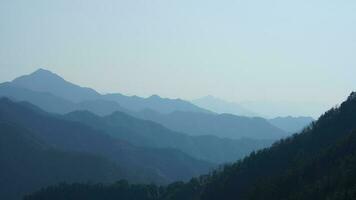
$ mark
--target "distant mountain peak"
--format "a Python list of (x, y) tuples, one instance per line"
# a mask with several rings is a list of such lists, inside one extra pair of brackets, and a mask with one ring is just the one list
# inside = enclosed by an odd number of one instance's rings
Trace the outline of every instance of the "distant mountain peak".
[(162, 98), (158, 95), (154, 94), (155, 95), (151, 95), (150, 97), (147, 98), (152, 99), (160, 99)]
[(17, 86), (32, 90), (32, 91), (43, 92), (47, 92), (68, 100), (75, 102), (78, 102), (86, 100), (99, 99), (99, 93), (92, 89), (79, 86), (70, 82), (66, 80), (60, 76), (48, 70), (40, 68), (32, 73), (27, 75), (21, 76), (13, 80), (12, 83)]
[[(38, 69), (32, 73), (26, 76), (41, 76), (55, 78), (59, 79), (64, 80), (63, 78), (51, 71), (43, 68), (40, 68)], [(20, 76), (19, 78), (21, 78)]]
[(40, 68), (38, 69), (34, 72), (32, 73), (52, 73), (53, 74), (53, 72), (51, 72), (51, 71), (44, 68)]
[(49, 70), (42, 68), (40, 68), (35, 71), (27, 75), (25, 75), (15, 78), (12, 82), (16, 84), (20, 84), (20, 85), (24, 83), (26, 86), (26, 84), (29, 80), (30, 82), (37, 81), (43, 81), (47, 84), (50, 82), (67, 82), (67, 81), (57, 74)]

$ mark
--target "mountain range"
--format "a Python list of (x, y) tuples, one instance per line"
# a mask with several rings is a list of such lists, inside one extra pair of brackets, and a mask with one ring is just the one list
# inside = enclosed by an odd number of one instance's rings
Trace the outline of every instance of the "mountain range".
[[(194, 175), (198, 175), (211, 169), (214, 165), (208, 162), (198, 160), (178, 150), (171, 148), (149, 148), (135, 146), (123, 140), (112, 137), (104, 132), (71, 120), (66, 120), (62, 115), (56, 115), (45, 112), (29, 103), (24, 102), (16, 103), (3, 97), (0, 101), (0, 121), (3, 125), (0, 130), (2, 136), (2, 141), (6, 141), (1, 147), (1, 167), (5, 167), (1, 172), (1, 177), (7, 177), (8, 171), (11, 165), (12, 179), (17, 181), (3, 182), (2, 180), (0, 185), (4, 192), (0, 194), (6, 199), (10, 199), (17, 194), (22, 194), (35, 186), (43, 186), (51, 183), (55, 180), (62, 181), (70, 181), (75, 180), (79, 181), (100, 180), (103, 182), (120, 178), (124, 178), (133, 182), (144, 182), (148, 183), (153, 182), (161, 184), (170, 182), (176, 180), (184, 180), (188, 179)], [(24, 179), (21, 174), (26, 172), (30, 173), (31, 169), (22, 171), (22, 165), (16, 168), (16, 163), (22, 163), (30, 165), (37, 166), (41, 169), (51, 165), (68, 166), (59, 172), (64, 174), (61, 176), (55, 171), (48, 169), (46, 177), (36, 177), (42, 174), (32, 174), (32, 179)], [(80, 157), (80, 154), (84, 154), (83, 159), (88, 159), (82, 163), (83, 172), (96, 171), (92, 168), (96, 166), (101, 166), (103, 170), (100, 170), (96, 173), (78, 174), (78, 178), (71, 176), (72, 171), (68, 170), (70, 158)], [(40, 178), (44, 180), (34, 185), (30, 182)], [(17, 182), (21, 182), (24, 186), (15, 190)], [(32, 157), (41, 156), (45, 154), (41, 160), (37, 159), (27, 159)], [(93, 163), (94, 161), (98, 164), (85, 166), (85, 163)], [(56, 161), (56, 155), (62, 156), (60, 160)], [(102, 161), (99, 160), (95, 157), (103, 157)], [(26, 151), (21, 151), (22, 147), (26, 147)], [(114, 169), (113, 176), (109, 176)], [(22, 146), (16, 146), (19, 144), (25, 144)], [(63, 155), (56, 152), (64, 152)], [(107, 173), (103, 173), (106, 169)]]
[(154, 122), (135, 118), (122, 112), (116, 112), (107, 116), (101, 117), (89, 112), (83, 111), (77, 111), (65, 115), (66, 119), (78, 122), (104, 132), (114, 137), (128, 142), (133, 145), (138, 146), (157, 148), (170, 148), (177, 149), (193, 157), (198, 159), (220, 164), (226, 162), (230, 162), (243, 157), (253, 150), (266, 147), (272, 144), (274, 140), (270, 139), (250, 139), (246, 138), (240, 139), (225, 139), (210, 135), (194, 136), (190, 136), (183, 133), (176, 132)]
[[(238, 138), (278, 139), (287, 135), (295, 130), (286, 130), (287, 125), (280, 123), (273, 125), (264, 119), (223, 114), (218, 115), (212, 112), (194, 105), (192, 103), (178, 99), (167, 99), (154, 95), (148, 98), (143, 98), (135, 96), (130, 97), (120, 94), (100, 94), (92, 89), (76, 85), (65, 80), (61, 77), (47, 70), (40, 69), (31, 74), (19, 77), (12, 81), (0, 84), (0, 95), (21, 101), (28, 101), (49, 112), (64, 114), (78, 110), (87, 110), (101, 116), (108, 115), (116, 111), (124, 112), (133, 116), (157, 122), (173, 130), (186, 133), (192, 135), (214, 135), (219, 137)], [(294, 118), (288, 118), (284, 123), (295, 124)], [(299, 129), (307, 125), (307, 121), (305, 124), (301, 124)]]
[[(132, 183), (144, 184), (153, 183), (160, 185), (178, 181), (187, 181), (192, 177), (207, 173), (215, 167), (241, 159), (256, 150), (268, 147), (276, 140), (287, 137), (296, 130), (300, 130), (310, 122), (306, 119), (292, 118), (279, 118), (272, 121), (259, 117), (239, 116), (227, 113), (219, 114), (180, 99), (168, 99), (153, 95), (148, 98), (118, 94), (101, 94), (90, 88), (78, 86), (47, 70), (41, 69), (31, 74), (19, 77), (10, 82), (0, 83), (0, 104), (0, 132), (1, 136), (0, 157), (2, 164), (0, 168), (0, 199), (18, 199), (23, 195), (48, 185), (63, 182), (100, 182), (108, 184), (124, 178)], [(26, 174), (32, 172), (31, 176), (24, 178)], [(301, 123), (292, 123), (298, 119)]]
[(114, 94), (108, 94), (102, 95), (90, 88), (82, 87), (69, 82), (65, 80), (61, 77), (54, 73), (44, 69), (39, 69), (33, 73), (16, 78), (11, 83), (16, 86), (38, 92), (44, 92), (54, 94), (58, 97), (77, 103), (85, 101), (96, 100), (102, 100), (114, 102), (127, 109), (134, 111), (138, 111), (144, 109), (150, 109), (158, 111), (156, 112), (168, 113), (179, 110), (181, 111), (204, 112), (211, 112), (196, 106), (189, 102), (177, 99), (160, 98), (157, 94), (147, 98), (143, 98), (136, 96), (126, 96), (118, 93)]
[(274, 139), (274, 140), (288, 136), (287, 132), (278, 128), (270, 123), (266, 119), (258, 117), (248, 117), (229, 114), (217, 114), (207, 113), (191, 112), (177, 111), (167, 114), (163, 114), (150, 110), (143, 110), (143, 111), (132, 114), (133, 116), (144, 119), (153, 121), (161, 124), (170, 129), (192, 135), (212, 135), (225, 138), (239, 139), (243, 138), (260, 139)]
[[(122, 182), (107, 186), (84, 184), (75, 184), (71, 185), (65, 184), (48, 187), (26, 197), (25, 200), (38, 200), (46, 198), (56, 200), (73, 200), (79, 197), (87, 197), (92, 200), (99, 199), (104, 196), (109, 200), (113, 200), (119, 197), (124, 200), (135, 199), (158, 200), (222, 200), (236, 199), (241, 200), (263, 200), (267, 199), (282, 200), (294, 200), (298, 199), (309, 200), (352, 200), (356, 198), (356, 101), (356, 93), (352, 93), (339, 107), (330, 109), (316, 121), (299, 133), (279, 141), (271, 147), (251, 153), (248, 157), (220, 168), (208, 174), (192, 179), (188, 183), (179, 182), (173, 183), (162, 188), (153, 185), (132, 185)], [(140, 193), (133, 192), (140, 191)]]

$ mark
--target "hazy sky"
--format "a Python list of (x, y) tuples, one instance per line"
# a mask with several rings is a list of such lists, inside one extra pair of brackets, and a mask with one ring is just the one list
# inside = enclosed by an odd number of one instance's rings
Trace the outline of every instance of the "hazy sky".
[(232, 101), (263, 101), (308, 102), (333, 105), (345, 98), (352, 90), (356, 90), (356, 0), (306, 0), (288, 1), (284, 0), (256, 1), (221, 0), (217, 1), (199, 0), (134, 0), (90, 1), (62, 0), (58, 1), (0, 0), (0, 81), (10, 80), (19, 75), (31, 72), (40, 67), (49, 69), (76, 83), (94, 88), (102, 92), (119, 92), (144, 96), (156, 94), (166, 97), (191, 99), (209, 94)]

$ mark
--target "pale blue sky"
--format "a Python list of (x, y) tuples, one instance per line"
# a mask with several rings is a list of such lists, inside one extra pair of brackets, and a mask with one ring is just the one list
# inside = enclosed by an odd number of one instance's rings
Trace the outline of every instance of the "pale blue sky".
[(228, 0), (213, 1), (201, 0), (132, 0), (90, 1), (62, 0), (58, 1), (16, 0), (0, 0), (0, 81), (6, 81), (22, 74), (29, 73), (40, 67), (49, 69), (76, 83), (94, 88), (102, 92), (119, 92), (144, 96), (156, 94), (166, 97), (191, 99), (209, 94), (232, 101), (267, 101), (274, 102), (317, 103), (329, 106), (336, 104), (347, 96), (352, 90), (356, 90), (356, 0), (300, 0), (296, 1), (276, 0), (267, 1), (263, 0), (236, 1)]

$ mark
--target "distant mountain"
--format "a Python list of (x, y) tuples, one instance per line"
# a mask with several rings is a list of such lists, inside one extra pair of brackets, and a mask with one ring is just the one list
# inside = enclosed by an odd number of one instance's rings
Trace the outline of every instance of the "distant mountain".
[(95, 113), (101, 115), (106, 115), (110, 114), (115, 111), (122, 111), (129, 112), (123, 108), (117, 103), (113, 101), (103, 100), (88, 100), (75, 103), (71, 101), (54, 95), (54, 94), (47, 92), (42, 92), (34, 91), (21, 87), (9, 82), (5, 82), (0, 84), (0, 97), (7, 97), (19, 101), (28, 101), (44, 110), (49, 112), (63, 114), (78, 110), (87, 110)]
[(69, 100), (73, 102), (79, 102), (87, 100), (94, 100), (100, 98), (100, 94), (94, 90), (89, 88), (81, 87), (77, 85), (71, 83), (65, 80), (61, 77), (56, 74), (44, 69), (40, 69), (29, 75), (20, 76), (11, 82), (16, 86), (26, 88), (35, 91), (52, 93), (53, 94), (64, 99)]
[(130, 110), (135, 111), (139, 111), (147, 109), (153, 110), (157, 112), (164, 113), (170, 113), (176, 111), (188, 111), (193, 112), (212, 113), (211, 111), (204, 109), (194, 105), (190, 102), (179, 99), (174, 99), (162, 98), (157, 95), (153, 95), (147, 98), (143, 98), (135, 96), (129, 97), (124, 95), (118, 94), (107, 94), (103, 96), (103, 99), (108, 100), (115, 101), (119, 103), (123, 107)]
[(167, 114), (161, 114), (151, 110), (146, 110), (133, 114), (133, 115), (140, 118), (153, 121), (161, 124), (170, 129), (180, 132), (186, 133), (190, 135), (212, 135), (225, 138), (240, 139), (240, 138), (263, 139), (279, 139), (288, 136), (286, 132), (272, 125), (265, 119), (257, 117), (246, 117), (229, 114), (215, 114), (205, 113), (183, 112), (178, 111)]
[(26, 128), (32, 131), (34, 135), (45, 143), (61, 151), (80, 152), (93, 154), (101, 156), (112, 161), (124, 171), (130, 181), (139, 182), (148, 182), (165, 183), (177, 180), (185, 180), (191, 177), (208, 171), (213, 165), (207, 162), (197, 160), (177, 150), (168, 148), (162, 149), (137, 147), (130, 144), (125, 141), (111, 137), (106, 133), (77, 122), (65, 120), (63, 116), (50, 114), (43, 111), (31, 104), (27, 103), (16, 103), (4, 98), (0, 99), (0, 122), (4, 122), (18, 125)]
[(309, 125), (310, 123), (314, 121), (315, 120), (311, 117), (294, 117), (288, 116), (286, 117), (279, 117), (267, 120), (271, 123), (271, 124), (289, 133), (296, 133), (302, 131), (302, 129)]
[(118, 93), (116, 94), (110, 94), (102, 95), (90, 88), (81, 87), (65, 80), (56, 74), (44, 69), (40, 69), (31, 74), (19, 77), (12, 81), (11, 83), (15, 86), (28, 89), (33, 91), (50, 93), (61, 98), (75, 103), (79, 103), (85, 101), (92, 101), (103, 100), (112, 101), (117, 103), (124, 108), (130, 110), (137, 111), (145, 109), (151, 109), (163, 113), (169, 113), (175, 111), (207, 112), (211, 112), (210, 111), (203, 109), (188, 102), (180, 99), (172, 99), (162, 98), (156, 95), (154, 95), (148, 98), (143, 98), (135, 96), (126, 96)]
[[(352, 200), (356, 198), (356, 93), (352, 93), (341, 105), (328, 111), (300, 133), (276, 143), (271, 147), (254, 153), (247, 157), (233, 164), (225, 166), (207, 175), (200, 176), (186, 183), (174, 183), (159, 189), (148, 185), (138, 187), (146, 189), (141, 192), (140, 199), (159, 200), (178, 200), (182, 199), (189, 200), (263, 200), (267, 199), (280, 200), (326, 200)], [(62, 193), (67, 194), (66, 199), (70, 200), (81, 194), (103, 195), (107, 195), (108, 200), (118, 198), (129, 199), (124, 195), (136, 190), (137, 186), (126, 185), (125, 188), (132, 188), (127, 190), (122, 190), (124, 185), (117, 185), (117, 189), (107, 193), (104, 188), (81, 185), (79, 190), (72, 186), (65, 185), (52, 187), (38, 192), (25, 200), (39, 200), (45, 197), (56, 200), (60, 200), (64, 198), (56, 198)], [(100, 198), (92, 198), (92, 200), (101, 199)]]
[(215, 163), (222, 163), (234, 161), (243, 157), (254, 150), (263, 148), (271, 145), (274, 139), (268, 139), (262, 140), (245, 138), (241, 139), (224, 139), (214, 136), (202, 135), (204, 136), (191, 136), (170, 130), (161, 125), (154, 122), (135, 118), (127, 114), (120, 112), (116, 112), (107, 116), (101, 117), (89, 112), (81, 111), (77, 111), (65, 115), (65, 119), (76, 121), (87, 125), (98, 130), (100, 130), (122, 140), (126, 141), (137, 146), (141, 146), (157, 148), (172, 148), (177, 149), (194, 157), (202, 160), (206, 160)]
[[(107, 115), (114, 112), (116, 117), (120, 115), (125, 117), (115, 119), (115, 127), (126, 122), (125, 127), (119, 127), (122, 129), (115, 130), (119, 133), (128, 133), (128, 130), (134, 130), (134, 133), (128, 138), (123, 137), (124, 135), (118, 134), (120, 139), (123, 139), (133, 144), (149, 147), (168, 148), (176, 148), (196, 158), (216, 163), (220, 163), (233, 161), (242, 157), (254, 150), (269, 146), (275, 139), (280, 137), (280, 130), (267, 126), (266, 130), (276, 132), (274, 133), (267, 132), (265, 137), (254, 139), (246, 138), (235, 140), (225, 139), (221, 139), (215, 136), (205, 136), (193, 137), (167, 129), (156, 123), (136, 119), (115, 111), (120, 111), (131, 114), (137, 115), (137, 112), (127, 110), (119, 105), (115, 100), (105, 100), (101, 99), (95, 100), (87, 100), (76, 103), (58, 96), (49, 92), (43, 92), (35, 91), (11, 82), (0, 84), (0, 96), (5, 96), (10, 97), (16, 100), (28, 101), (49, 112), (63, 114), (80, 110), (87, 110), (99, 115)], [(229, 129), (223, 127), (225, 123), (224, 120), (217, 120), (222, 121), (221, 125), (217, 124), (217, 128), (212, 129), (215, 132), (206, 132), (206, 134), (221, 132)], [(48, 77), (57, 76), (44, 70), (40, 70), (34, 73), (36, 78), (41, 73), (41, 77), (48, 73)], [(249, 119), (242, 122), (243, 126), (234, 126), (237, 128), (245, 128), (244, 132), (245, 134)], [(150, 101), (156, 101), (160, 102), (159, 96), (152, 96)], [(85, 116), (79, 116), (78, 120), (86, 124)], [(201, 120), (205, 124), (211, 123), (215, 119)], [(200, 135), (211, 126), (203, 127), (203, 131), (195, 129), (201, 131), (196, 135)], [(235, 134), (239, 130), (232, 130), (234, 127), (229, 126), (230, 132)], [(191, 116), (200, 116), (195, 112), (191, 112)], [(69, 87), (82, 88), (68, 83)], [(86, 125), (93, 126), (98, 124), (94, 122)], [(57, 77), (55, 79), (63, 82), (63, 79)], [(31, 75), (25, 77), (25, 79), (31, 79)], [(143, 98), (135, 97), (131, 97), (140, 100)], [(167, 107), (171, 100), (167, 100)], [(258, 123), (251, 123), (259, 127)], [(254, 121), (260, 121), (264, 124), (262, 119)], [(219, 136), (224, 137), (224, 132)], [(99, 116), (97, 122), (101, 120)], [(210, 148), (212, 144), (215, 148)], [(104, 119), (111, 118), (106, 116)], [(242, 137), (233, 137), (237, 139)], [(102, 129), (104, 127), (96, 127)], [(184, 127), (189, 129), (189, 126)], [(193, 119), (189, 117), (186, 119)], [(193, 131), (189, 132), (193, 134)]]
[(17, 124), (12, 124), (0, 122), (0, 199), (12, 200), (13, 199), (20, 199), (23, 195), (34, 191), (51, 184), (56, 184), (63, 181), (70, 182), (104, 182), (109, 183), (122, 178), (128, 178), (127, 173), (118, 167), (113, 163), (101, 157), (83, 153), (73, 152), (66, 152), (57, 150), (36, 137), (31, 131), (22, 127)]
[[(111, 114), (116, 111), (121, 111), (143, 119), (154, 121), (176, 131), (186, 133), (192, 135), (213, 135), (223, 137), (238, 139), (244, 137), (258, 139), (276, 139), (287, 135), (283, 131), (270, 125), (263, 118), (252, 118), (240, 117), (226, 114), (218, 115), (193, 105), (191, 103), (181, 100), (163, 99), (156, 95), (146, 98), (142, 98), (135, 96), (129, 97), (119, 94), (113, 94), (101, 95), (93, 90), (75, 85), (66, 81), (62, 78), (52, 72), (41, 69), (32, 74), (20, 77), (11, 82), (4, 83), (0, 84), (0, 96), (10, 97), (16, 100), (28, 101), (49, 112), (63, 114), (79, 110), (86, 110), (102, 116)], [(70, 95), (74, 92), (81, 94), (81, 98), (73, 99)]]
[(236, 103), (232, 102), (228, 102), (224, 100), (217, 98), (213, 96), (209, 95), (192, 101), (192, 103), (198, 106), (212, 111), (221, 114), (226, 113), (235, 114), (233, 115), (243, 116), (254, 117), (259, 116), (258, 114), (251, 111)]

